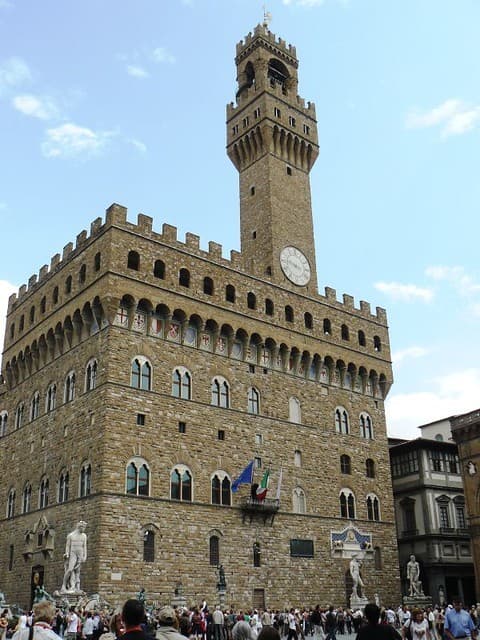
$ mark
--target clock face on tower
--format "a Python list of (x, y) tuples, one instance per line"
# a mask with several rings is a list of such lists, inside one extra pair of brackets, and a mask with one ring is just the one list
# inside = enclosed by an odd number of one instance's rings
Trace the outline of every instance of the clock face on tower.
[(303, 253), (293, 246), (287, 246), (280, 252), (280, 262), (282, 270), (288, 279), (293, 283), (300, 286), (305, 285), (310, 281), (311, 273), (309, 262)]

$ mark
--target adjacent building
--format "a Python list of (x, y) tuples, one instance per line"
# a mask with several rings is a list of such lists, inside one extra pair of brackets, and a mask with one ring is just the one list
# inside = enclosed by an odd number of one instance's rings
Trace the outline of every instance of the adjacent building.
[(466, 603), (476, 603), (474, 573), (471, 544), (462, 478), (457, 446), (452, 440), (452, 417), (419, 427), (422, 433), (421, 437), (410, 441), (390, 439), (390, 454), (395, 505), (400, 565), (403, 593), (408, 593), (408, 581), (406, 575), (406, 565), (412, 553), (419, 562), (424, 593), (432, 597), (434, 603), (450, 602), (453, 596), (460, 595)]
[[(333, 288), (318, 295), (309, 175), (319, 151), (315, 106), (298, 96), (298, 60), (295, 48), (270, 32), (264, 23), (236, 46), (237, 101), (227, 106), (227, 151), (240, 176), (241, 251), (224, 258), (222, 247), (212, 241), (203, 251), (198, 237), (190, 232), (180, 241), (175, 227), (166, 224), (156, 232), (151, 217), (139, 215), (136, 222), (128, 221), (125, 207), (115, 204), (55, 257), (9, 300), (2, 368), (4, 383), (0, 398), (1, 469), (0, 583), (9, 601), (28, 607), (34, 585), (42, 582), (50, 592), (62, 585), (65, 537), (79, 519), (87, 522), (89, 557), (82, 569), (81, 587), (116, 603), (144, 588), (150, 602), (168, 603), (180, 586), (188, 602), (218, 602), (218, 565), (223, 564), (227, 603), (238, 607), (328, 604), (347, 604), (351, 591), (349, 558), (360, 553), (366, 595), (394, 603), (400, 598), (397, 546), (384, 405), (392, 380), (386, 311), (345, 295), (340, 302)], [(253, 459), (256, 484), (269, 475), (267, 501), (252, 500), (251, 486), (232, 493), (232, 482)]]

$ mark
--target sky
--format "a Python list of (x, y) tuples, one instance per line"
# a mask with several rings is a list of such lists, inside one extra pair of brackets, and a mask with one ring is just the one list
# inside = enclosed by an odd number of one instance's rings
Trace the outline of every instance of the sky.
[[(419, 425), (480, 407), (480, 268), (478, 258), (480, 169), (480, 2), (476, 0), (269, 0), (270, 30), (298, 48), (300, 96), (316, 103), (321, 152), (311, 175), (319, 289), (334, 287), (340, 300), (343, 292), (387, 310), (395, 382), (385, 403), (389, 436), (419, 437)], [(188, 231), (200, 235), (202, 249), (212, 240), (222, 244), (225, 257), (239, 246), (238, 174), (225, 153), (225, 105), (234, 100), (236, 88), (235, 45), (263, 19), (263, 0), (0, 0), (0, 332), (3, 337), (7, 298), (103, 212), (113, 201), (128, 207), (130, 221), (141, 212), (153, 217), (156, 231), (166, 222), (178, 226), (180, 239)]]

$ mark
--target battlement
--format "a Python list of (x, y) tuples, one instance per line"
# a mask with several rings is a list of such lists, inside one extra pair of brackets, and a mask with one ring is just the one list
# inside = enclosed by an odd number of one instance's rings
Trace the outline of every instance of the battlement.
[(238, 56), (257, 39), (260, 38), (266, 41), (277, 48), (290, 57), (296, 62), (296, 47), (290, 44), (287, 44), (285, 40), (275, 35), (262, 24), (258, 24), (254, 29), (253, 33), (249, 32), (236, 46), (236, 55)]
[[(100, 217), (95, 219), (90, 226), (90, 236), (85, 229), (77, 235), (75, 248), (71, 242), (65, 245), (61, 257), (58, 252), (51, 258), (50, 266), (44, 265), (40, 268), (38, 275), (34, 274), (29, 278), (28, 283), (21, 286), (17, 294), (11, 294), (8, 303), (8, 312), (12, 311), (17, 304), (22, 302), (26, 297), (73, 257), (79, 253), (89, 242), (109, 227), (114, 226), (155, 241), (197, 256), (201, 258), (238, 271), (243, 271), (244, 267), (241, 253), (235, 250), (231, 250), (229, 259), (223, 257), (223, 245), (213, 241), (208, 242), (208, 250), (200, 249), (200, 237), (190, 232), (186, 232), (184, 242), (178, 239), (177, 227), (163, 222), (161, 234), (153, 230), (153, 219), (141, 213), (138, 214), (136, 223), (127, 221), (127, 208), (115, 203), (106, 209), (105, 224)], [(343, 294), (342, 302), (338, 300), (336, 290), (327, 286), (325, 290), (325, 296), (318, 294), (318, 301), (322, 301), (351, 313), (357, 313), (367, 319), (376, 319), (379, 323), (387, 325), (386, 311), (382, 308), (376, 306), (376, 314), (372, 314), (370, 304), (364, 301), (360, 301), (360, 307), (356, 309), (354, 298), (347, 294)]]
[[(262, 91), (257, 85), (253, 85), (245, 89), (244, 89), (238, 98), (237, 104), (230, 102), (227, 106), (227, 120), (234, 116), (237, 111), (244, 108), (245, 104), (252, 101), (258, 91)], [(302, 111), (306, 117), (316, 120), (316, 112), (315, 103), (311, 101), (307, 101), (297, 94), (295, 97), (296, 105), (299, 111)], [(283, 100), (289, 94), (288, 90), (284, 90), (280, 85), (276, 85), (272, 86), (269, 86), (269, 94), (278, 94), (278, 97)]]

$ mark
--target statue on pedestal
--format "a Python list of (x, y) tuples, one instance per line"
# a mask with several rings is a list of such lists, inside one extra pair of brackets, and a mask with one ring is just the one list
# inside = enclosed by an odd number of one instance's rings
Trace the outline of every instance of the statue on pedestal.
[(409, 595), (412, 597), (418, 595), (423, 595), (423, 590), (421, 581), (419, 579), (420, 573), (420, 569), (419, 564), (416, 560), (415, 555), (411, 555), (406, 569), (407, 571), (407, 578), (409, 581)]
[(65, 554), (64, 552), (65, 568), (63, 582), (60, 593), (73, 593), (80, 592), (80, 576), (81, 564), (87, 560), (87, 537), (85, 533), (85, 529), (87, 525), (85, 521), (79, 521), (74, 530), (67, 535)]
[[(350, 572), (353, 582), (352, 595), (354, 598), (358, 598), (362, 597), (364, 584), (360, 574), (361, 561), (358, 557), (358, 554), (353, 554), (350, 563)], [(359, 593), (359, 586), (362, 590), (362, 593)]]
[(225, 591), (227, 586), (226, 582), (225, 573), (222, 563), (218, 567), (219, 581), (218, 579), (217, 587), (219, 591)]

